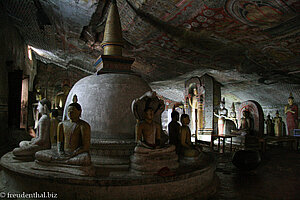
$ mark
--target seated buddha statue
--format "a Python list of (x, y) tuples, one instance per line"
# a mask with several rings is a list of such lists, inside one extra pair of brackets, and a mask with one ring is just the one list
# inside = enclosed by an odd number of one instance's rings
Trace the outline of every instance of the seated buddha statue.
[(50, 124), (49, 111), (51, 107), (51, 102), (46, 99), (45, 98), (40, 101), (39, 101), (37, 109), (39, 113), (41, 116), (38, 122), (36, 133), (36, 137), (34, 139), (33, 137), (31, 141), (24, 141), (20, 142), (19, 147), (14, 149), (13, 152), (14, 158), (19, 159), (25, 160), (26, 159), (34, 159), (34, 156), (36, 152), (42, 150), (49, 149), (51, 148), (50, 137)]
[(155, 102), (158, 102), (158, 98), (154, 92), (150, 91), (144, 95), (139, 99), (134, 100), (132, 106), (134, 115), (138, 121), (136, 128), (136, 140), (137, 144), (134, 150), (134, 152), (130, 159), (131, 161), (130, 166), (132, 171), (141, 174), (154, 174), (163, 168), (167, 167), (172, 170), (177, 168), (179, 165), (178, 161), (178, 157), (175, 150), (175, 145), (166, 145), (161, 142), (162, 138), (162, 130), (161, 126), (157, 121), (162, 121), (161, 120), (159, 115), (156, 122), (155, 120), (155, 112), (162, 104), (155, 104)]
[(154, 116), (154, 112), (152, 108), (148, 107), (149, 108), (145, 108), (144, 113), (145, 111), (145, 120), (139, 123), (137, 127), (136, 140), (140, 146), (141, 146), (152, 149), (157, 148), (159, 148), (160, 143), (161, 129), (160, 125), (153, 121)]
[(199, 155), (200, 151), (200, 150), (195, 147), (197, 146), (192, 145), (191, 140), (191, 132), (189, 126), (190, 120), (189, 115), (185, 114), (182, 114), (181, 117), (181, 122), (182, 126), (181, 126), (179, 134), (180, 142), (180, 153), (185, 157), (196, 157)]
[(238, 130), (232, 131), (232, 133), (244, 136), (248, 134), (251, 134), (252, 129), (253, 125), (252, 121), (249, 115), (249, 111), (245, 110), (242, 113), (243, 116), (241, 117), (240, 126)]
[[(70, 119), (59, 123), (57, 130), (57, 150), (53, 149), (49, 150), (40, 151), (35, 154), (36, 160), (39, 162), (59, 163), (62, 164), (83, 166), (87, 166), (91, 164), (91, 158), (89, 153), (90, 145), (90, 125), (86, 122), (80, 119), (80, 116), (82, 111), (81, 106), (75, 101), (68, 106), (68, 116)], [(72, 100), (77, 99), (76, 97)]]

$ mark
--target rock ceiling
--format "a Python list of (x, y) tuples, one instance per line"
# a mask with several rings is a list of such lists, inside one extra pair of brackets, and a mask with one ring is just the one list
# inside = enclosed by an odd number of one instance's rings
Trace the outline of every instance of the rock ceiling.
[[(136, 58), (133, 69), (141, 74), (151, 85), (158, 92), (168, 98), (179, 101), (183, 99), (183, 92), (184, 81), (193, 76), (200, 76), (207, 72), (223, 85), (222, 94), (232, 101), (239, 101), (254, 99), (266, 106), (286, 103), (289, 92), (293, 92), (297, 102), (300, 102), (300, 66), (299, 62), (300, 38), (300, 23), (299, 14), (300, 2), (295, 0), (152, 0), (117, 0), (122, 26), (125, 44), (124, 55)], [(93, 62), (102, 52), (100, 45), (102, 40), (107, 12), (110, 1), (90, 0), (72, 0), (68, 1), (46, 0), (1, 0), (2, 6), (27, 43), (32, 46), (40, 60), (46, 63), (53, 63), (64, 68), (74, 67), (88, 73), (94, 73)]]

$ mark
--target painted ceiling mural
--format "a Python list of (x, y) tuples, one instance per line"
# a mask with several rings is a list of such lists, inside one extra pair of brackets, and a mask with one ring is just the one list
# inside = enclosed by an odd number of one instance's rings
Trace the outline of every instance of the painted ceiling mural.
[[(300, 41), (299, 31), (300, 21), (299, 17), (300, 1), (295, 0), (140, 0), (117, 0), (119, 9), (125, 44), (124, 55), (136, 58), (133, 69), (141, 74), (158, 89), (167, 88), (166, 84), (175, 85), (189, 75), (208, 73), (212, 75), (225, 86), (225, 94), (227, 84), (231, 84), (232, 88), (244, 81), (248, 85), (253, 83), (260, 87), (269, 87), (280, 83), (287, 84), (287, 88), (296, 88), (296, 95), (300, 95), (298, 91), (300, 79), (300, 61), (299, 57)], [(1, 5), (27, 42), (40, 51), (38, 58), (46, 63), (53, 63), (65, 67), (73, 67), (92, 74), (95, 70), (92, 65), (95, 60), (102, 52), (100, 45), (103, 35), (107, 13), (110, 1), (83, 0), (58, 1), (54, 0), (2, 0)], [(235, 96), (240, 95), (241, 91), (236, 90)], [(237, 74), (241, 78), (231, 77)], [(248, 76), (246, 82), (242, 77)]]

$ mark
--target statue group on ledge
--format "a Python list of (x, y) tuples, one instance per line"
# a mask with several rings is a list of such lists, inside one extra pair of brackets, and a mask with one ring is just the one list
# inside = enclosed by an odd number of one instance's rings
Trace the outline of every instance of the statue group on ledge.
[[(156, 92), (148, 92), (140, 98), (135, 100), (133, 103), (133, 113), (135, 113), (136, 118), (138, 122), (136, 126), (136, 137), (137, 147), (135, 148), (135, 152), (153, 151), (157, 150), (162, 149), (174, 148), (177, 154), (186, 157), (197, 157), (201, 151), (191, 143), (191, 132), (189, 127), (190, 119), (188, 115), (186, 114), (181, 115), (181, 126), (179, 122), (179, 114), (174, 108), (171, 114), (172, 120), (168, 125), (169, 133), (169, 144), (166, 144), (166, 140), (161, 139), (165, 135), (162, 129), (161, 124), (156, 122), (154, 118), (156, 114), (155, 111), (160, 111), (159, 118), (160, 118), (162, 107), (164, 108), (164, 104), (162, 100), (159, 100), (155, 93)], [(161, 101), (161, 103), (154, 104), (153, 102), (158, 102)], [(140, 111), (144, 108), (143, 112)]]
[[(77, 103), (77, 97), (75, 95), (71, 104), (67, 106), (69, 119), (59, 123), (58, 122), (56, 134), (51, 139), (56, 138), (57, 140), (57, 148), (53, 144), (51, 149), (50, 133), (51, 128), (53, 129), (56, 127), (51, 127), (50, 123), (49, 112), (52, 104), (46, 99), (42, 99), (38, 104), (38, 112), (43, 115), (39, 120), (36, 137), (29, 141), (22, 141), (19, 146), (21, 146), (13, 150), (13, 154), (16, 159), (24, 160), (30, 158), (33, 160), (35, 159), (37, 164), (48, 166), (55, 166), (71, 168), (71, 166), (91, 166), (90, 147), (91, 129), (89, 124), (80, 118), (82, 110), (80, 104)], [(91, 171), (83, 175), (91, 175), (92, 169)]]

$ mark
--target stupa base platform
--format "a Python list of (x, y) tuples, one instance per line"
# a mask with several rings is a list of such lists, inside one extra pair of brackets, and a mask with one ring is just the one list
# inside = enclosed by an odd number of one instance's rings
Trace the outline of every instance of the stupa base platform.
[(2, 180), (6, 192), (22, 194), (24, 192), (27, 194), (48, 194), (53, 195), (57, 194), (58, 199), (123, 199), (202, 199), (206, 199), (215, 194), (218, 184), (218, 179), (215, 173), (216, 165), (214, 157), (209, 154), (205, 154), (201, 164), (197, 166), (189, 166), (179, 167), (172, 176), (146, 175), (142, 175), (127, 171), (108, 171), (105, 173), (98, 173), (93, 177), (88, 177), (78, 176), (62, 172), (39, 170), (34, 170), (35, 162), (24, 162), (13, 159), (12, 151), (1, 157), (2, 172), (0, 180)]

